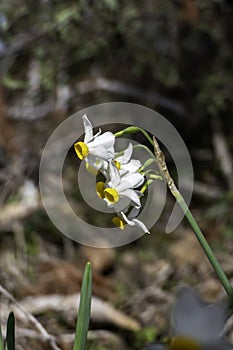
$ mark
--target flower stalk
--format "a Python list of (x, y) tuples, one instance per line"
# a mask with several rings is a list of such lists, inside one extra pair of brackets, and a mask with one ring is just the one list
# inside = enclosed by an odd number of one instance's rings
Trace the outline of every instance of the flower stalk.
[(115, 137), (120, 137), (124, 135), (125, 134), (130, 134), (140, 132), (145, 136), (152, 146), (154, 146), (153, 140), (152, 139), (149, 135), (145, 130), (135, 126), (131, 126), (129, 127), (128, 127), (114, 134)]
[(173, 180), (170, 175), (166, 165), (165, 158), (164, 154), (163, 154), (155, 137), (153, 137), (155, 158), (156, 158), (158, 166), (163, 177), (165, 182), (166, 182), (171, 193), (174, 197), (177, 202), (184, 213), (186, 218), (194, 232), (203, 250), (211, 264), (217, 275), (222, 285), (230, 299), (233, 304), (233, 289), (226, 275), (222, 269), (211, 248), (204, 236), (195, 219), (193, 216), (180, 192), (178, 190)]

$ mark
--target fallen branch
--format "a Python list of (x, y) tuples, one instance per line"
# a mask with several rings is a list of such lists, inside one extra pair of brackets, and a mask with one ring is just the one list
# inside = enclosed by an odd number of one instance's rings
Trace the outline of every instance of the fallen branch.
[[(20, 306), (30, 314), (28, 315), (40, 315), (44, 314), (48, 312), (53, 312), (62, 314), (69, 315), (69, 320), (75, 321), (77, 314), (77, 308), (79, 304), (80, 293), (69, 295), (61, 295), (57, 294), (36, 296), (28, 297), (20, 301)], [(138, 322), (132, 318), (126, 315), (122, 312), (117, 310), (112, 306), (108, 303), (103, 301), (99, 298), (92, 296), (91, 319), (92, 321), (98, 323), (109, 323), (122, 328), (134, 331), (140, 329), (140, 326)], [(24, 320), (24, 316), (17, 308), (13, 308), (13, 312), (15, 313), (18, 318)], [(4, 308), (2, 308), (2, 312), (4, 312)], [(9, 312), (5, 309), (5, 313)]]
[(77, 83), (77, 88), (79, 93), (82, 94), (93, 92), (100, 90), (120, 94), (133, 97), (157, 105), (173, 112), (180, 116), (184, 117), (186, 114), (185, 108), (179, 103), (161, 95), (154, 91), (148, 91), (120, 81), (113, 80), (107, 79), (103, 77), (96, 77), (98, 78), (84, 80)]
[(43, 340), (49, 344), (53, 350), (62, 350), (57, 345), (55, 341), (53, 336), (49, 334), (40, 322), (23, 306), (0, 284), (0, 293), (6, 297), (9, 300), (17, 307), (36, 329), (40, 334), (40, 335), (43, 339)]

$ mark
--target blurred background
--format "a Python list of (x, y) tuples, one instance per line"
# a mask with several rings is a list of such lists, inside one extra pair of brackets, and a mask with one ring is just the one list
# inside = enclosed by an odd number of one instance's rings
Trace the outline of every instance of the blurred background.
[[(151, 234), (130, 245), (115, 249), (98, 249), (83, 247), (65, 238), (51, 223), (44, 210), (39, 197), (38, 182), (40, 158), (48, 137), (63, 120), (78, 110), (98, 103), (118, 101), (142, 104), (159, 112), (175, 126), (186, 143), (193, 161), (195, 184), (191, 208), (229, 278), (233, 278), (233, 171), (232, 160), (233, 138), (232, 98), (233, 86), (233, 40), (233, 3), (229, 0), (155, 0), (98, 0), (40, 0), (36, 2), (23, 0), (2, 0), (0, 6), (0, 214), (0, 280), (2, 285), (24, 305), (56, 339), (61, 349), (71, 349), (77, 308), (77, 297), (80, 287), (84, 262), (92, 260), (94, 272), (94, 294), (92, 322), (88, 349), (142, 349), (144, 343), (169, 335), (169, 317), (175, 294), (182, 285), (193, 286), (207, 301), (216, 301), (224, 297), (224, 292), (185, 221), (171, 235), (165, 235), (164, 228), (174, 202), (169, 197), (161, 220), (156, 224)], [(18, 349), (51, 349), (32, 325), (16, 309)], [(76, 182), (77, 160), (72, 151), (68, 158), (64, 178), (64, 185), (79, 210), (87, 217), (89, 208), (83, 208), (80, 196), (72, 192)], [(3, 295), (0, 299), (0, 320), (4, 324), (7, 312), (13, 307)], [(55, 295), (59, 296), (59, 302), (54, 302)]]

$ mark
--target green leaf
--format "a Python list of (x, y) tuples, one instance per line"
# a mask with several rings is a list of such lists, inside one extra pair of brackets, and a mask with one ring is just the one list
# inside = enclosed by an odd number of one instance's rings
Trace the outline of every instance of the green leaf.
[(7, 350), (15, 350), (15, 318), (13, 313), (12, 311), (9, 315), (7, 323), (7, 329), (6, 338)]
[(74, 345), (73, 350), (85, 350), (89, 325), (90, 317), (91, 304), (92, 290), (92, 273), (91, 264), (92, 263), (88, 262), (85, 267), (83, 280), (82, 284), (80, 300), (79, 307), (78, 316), (75, 335), (75, 341)]
[(4, 345), (2, 333), (1, 326), (0, 324), (0, 350), (4, 350)]

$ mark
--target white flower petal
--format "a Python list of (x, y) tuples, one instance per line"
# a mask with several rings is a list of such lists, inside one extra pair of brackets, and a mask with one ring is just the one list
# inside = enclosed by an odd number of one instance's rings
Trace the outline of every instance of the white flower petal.
[[(121, 182), (121, 178), (118, 170), (114, 163), (111, 161), (109, 161), (108, 174), (108, 181), (107, 186), (117, 189), (117, 188)], [(116, 191), (120, 192), (118, 190)]]
[(100, 145), (100, 146), (92, 148), (89, 148), (89, 144), (88, 146), (89, 150), (89, 154), (96, 157), (97, 158), (104, 160), (109, 160), (107, 151), (105, 147)]
[(93, 139), (94, 138), (98, 137), (101, 133), (102, 132), (100, 128), (99, 131), (95, 134), (97, 135), (94, 135)]
[(88, 155), (88, 156), (85, 160), (89, 165), (97, 170), (99, 170), (104, 167), (107, 162), (102, 159), (96, 157), (92, 155)]
[(139, 187), (144, 181), (145, 180), (144, 175), (143, 175), (139, 173), (131, 173), (122, 178), (123, 179), (126, 181), (130, 182), (131, 186), (129, 187), (134, 188)]
[(114, 146), (110, 146), (112, 147), (108, 147), (107, 150), (108, 159), (113, 159), (114, 155)]
[(99, 137), (94, 138), (94, 140), (89, 143), (88, 146), (90, 148), (92, 148), (100, 146), (100, 145), (106, 147), (104, 148), (109, 148), (113, 146), (114, 146), (115, 141), (115, 137), (113, 133), (111, 132), (106, 132), (101, 135), (97, 136)]
[(125, 212), (120, 212), (120, 214), (125, 222), (129, 224), (130, 225), (132, 225), (131, 222), (124, 213)]
[(140, 160), (133, 159), (129, 162), (130, 166), (134, 167), (138, 169), (142, 166), (142, 164)]
[(144, 177), (142, 174), (138, 173), (131, 173), (124, 176), (121, 178), (121, 182), (118, 187), (117, 190), (120, 191), (118, 192), (123, 191), (129, 188), (136, 188), (140, 186), (144, 181)]
[(134, 173), (138, 171), (138, 170), (142, 165), (140, 161), (138, 160), (134, 160), (134, 159), (132, 160), (126, 164), (122, 164), (121, 162), (120, 173), (121, 174), (119, 175), (124, 176), (128, 173)]
[(87, 117), (86, 113), (85, 115), (82, 116), (84, 127), (85, 134), (84, 139), (84, 143), (86, 143), (86, 144), (92, 140), (93, 138), (93, 128), (91, 123)]
[(145, 225), (141, 220), (137, 219), (134, 219), (132, 220), (136, 225), (137, 226), (142, 229), (145, 233), (150, 234), (150, 233), (146, 226)]
[(140, 208), (133, 207), (130, 212), (128, 216), (128, 219), (133, 219), (137, 217), (140, 211)]
[(122, 164), (125, 164), (129, 162), (132, 155), (133, 149), (132, 145), (130, 142), (129, 145), (124, 151), (123, 155), (116, 158), (116, 160)]
[(141, 206), (140, 200), (136, 192), (132, 189), (127, 189), (127, 190), (120, 192), (119, 191), (120, 196), (123, 196), (130, 199), (133, 203), (133, 204), (136, 208), (140, 208)]
[(125, 222), (131, 226), (136, 226), (143, 230), (146, 233), (150, 234), (150, 233), (147, 228), (142, 221), (141, 221), (137, 219), (133, 219), (131, 220), (122, 212), (121, 211), (121, 215)]
[(122, 192), (130, 188), (131, 188), (131, 183), (128, 181), (124, 180), (124, 178), (121, 178), (121, 182), (118, 184), (117, 188), (118, 192)]

